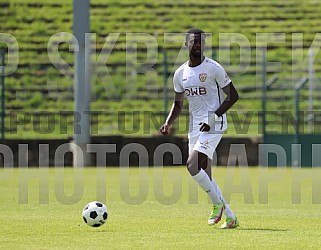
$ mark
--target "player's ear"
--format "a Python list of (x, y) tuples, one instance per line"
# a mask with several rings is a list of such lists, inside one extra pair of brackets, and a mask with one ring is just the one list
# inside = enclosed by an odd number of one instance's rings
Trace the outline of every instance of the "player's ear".
[(188, 46), (186, 41), (184, 45), (185, 45), (185, 48), (189, 47)]

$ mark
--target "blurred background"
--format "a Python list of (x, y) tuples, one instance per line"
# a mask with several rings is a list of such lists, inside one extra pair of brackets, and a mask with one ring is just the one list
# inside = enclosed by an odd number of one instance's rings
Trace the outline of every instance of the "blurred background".
[[(321, 2), (316, 0), (264, 1), (235, 0), (227, 1), (193, 1), (91, 0), (89, 9), (90, 53), (90, 82), (91, 142), (124, 144), (139, 141), (154, 148), (165, 140), (177, 143), (186, 152), (186, 134), (188, 130), (187, 100), (185, 110), (174, 126), (174, 133), (171, 138), (159, 137), (157, 132), (169, 111), (173, 96), (172, 77), (176, 68), (187, 59), (187, 53), (183, 47), (185, 32), (192, 27), (198, 27), (209, 33), (206, 46), (206, 55), (223, 65), (239, 92), (241, 98), (228, 114), (229, 129), (221, 144), (221, 155), (234, 143), (246, 143), (249, 166), (258, 164), (258, 146), (261, 142), (281, 145), (288, 154), (287, 165), (300, 164), (292, 157), (291, 144), (303, 144), (302, 165), (311, 165), (311, 144), (320, 142), (320, 96), (321, 42), (320, 27)], [(46, 142), (55, 144), (54, 148), (73, 139), (77, 119), (75, 115), (74, 78), (75, 71), (74, 14), (74, 4), (81, 5), (85, 1), (57, 0), (0, 0), (0, 41), (2, 69), (1, 78), (1, 128), (2, 144), (8, 145), (15, 153), (18, 144), (23, 142), (29, 145), (29, 160), (38, 158), (31, 146)], [(225, 165), (225, 156), (218, 163)], [(277, 161), (271, 158), (272, 166)], [(37, 159), (30, 164), (37, 165)]]

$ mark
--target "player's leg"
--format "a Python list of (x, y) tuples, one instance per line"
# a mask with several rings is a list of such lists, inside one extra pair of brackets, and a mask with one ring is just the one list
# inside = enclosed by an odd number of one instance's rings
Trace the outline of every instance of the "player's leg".
[(213, 186), (217, 194), (224, 205), (224, 215), (226, 216), (226, 220), (225, 221), (221, 226), (220, 228), (225, 229), (235, 228), (240, 225), (239, 224), (238, 220), (234, 213), (232, 211), (229, 205), (224, 198), (220, 189), (214, 178), (212, 178), (211, 167), (211, 161), (210, 161), (205, 169), (204, 169), (207, 174), (211, 180)]
[(187, 161), (187, 168), (189, 172), (195, 181), (199, 182), (198, 183), (205, 192), (207, 192), (213, 204), (219, 204), (222, 202), (221, 201), (215, 190), (209, 177), (206, 173), (202, 168), (202, 166), (207, 166), (208, 159), (207, 155), (204, 154), (194, 150), (190, 153), (188, 160)]
[(194, 150), (193, 149), (189, 156), (187, 163), (187, 167), (189, 172), (193, 178), (209, 196), (213, 204), (213, 210), (209, 219), (208, 224), (212, 225), (217, 223), (221, 220), (222, 214), (224, 210), (224, 205), (216, 192), (212, 183), (208, 175), (203, 168), (207, 169), (208, 164), (211, 165), (211, 159), (209, 159), (207, 155), (201, 152)]
[(223, 228), (234, 228), (240, 225), (239, 224), (239, 223), (236, 216), (235, 215), (232, 211), (229, 205), (224, 198), (221, 191), (214, 178), (213, 177), (212, 182), (213, 186), (216, 192), (224, 204), (224, 215), (226, 216), (226, 220), (222, 226), (220, 227)]
[(227, 202), (225, 200), (219, 187), (214, 178), (212, 178), (211, 169), (211, 161), (208, 161), (207, 167), (205, 168), (204, 169), (207, 174), (211, 180), (211, 181), (216, 192), (220, 199), (224, 204), (225, 209), (224, 210), (224, 215), (225, 215), (227, 219), (233, 219), (237, 217), (235, 216)]
[(210, 161), (207, 161), (207, 165), (205, 166), (203, 166), (203, 168), (207, 175), (209, 176), (210, 180), (212, 180), (212, 176), (211, 171), (212, 160), (208, 160)]
[[(214, 152), (222, 137), (222, 133), (213, 134), (209, 134), (203, 133), (198, 138), (194, 146), (194, 149), (202, 152), (207, 155), (209, 160), (207, 161), (207, 165), (204, 164), (206, 163), (202, 163), (202, 167), (207, 174), (211, 180), (211, 182), (216, 193), (225, 207), (224, 212), (226, 216), (226, 220), (224, 224), (221, 226), (224, 228), (232, 228), (237, 226), (238, 222), (236, 217), (231, 210), (229, 206), (226, 202), (223, 196), (221, 191), (216, 182), (215, 179), (212, 179), (211, 168), (212, 159)], [(213, 219), (214, 216), (215, 218), (215, 211), (216, 209), (214, 205), (213, 210), (213, 211), (208, 222), (211, 225), (216, 223)]]

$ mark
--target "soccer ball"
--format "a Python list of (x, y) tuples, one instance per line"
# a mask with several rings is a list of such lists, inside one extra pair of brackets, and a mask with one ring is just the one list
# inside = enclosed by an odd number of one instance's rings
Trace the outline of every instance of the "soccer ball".
[(106, 222), (108, 215), (107, 207), (103, 203), (96, 201), (92, 201), (94, 202), (89, 202), (83, 209), (82, 216), (85, 223), (90, 226), (95, 227), (99, 227), (103, 225)]

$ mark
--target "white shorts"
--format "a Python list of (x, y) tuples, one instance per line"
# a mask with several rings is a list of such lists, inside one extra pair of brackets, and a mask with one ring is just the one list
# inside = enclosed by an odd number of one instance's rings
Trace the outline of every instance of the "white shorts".
[(214, 134), (212, 133), (200, 132), (199, 135), (189, 138), (189, 154), (194, 150), (206, 154), (211, 160), (213, 159), (213, 155), (223, 135), (224, 131), (222, 133), (218, 133)]

